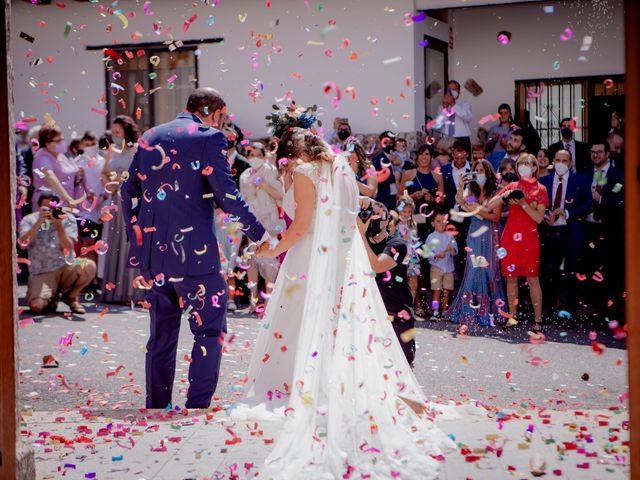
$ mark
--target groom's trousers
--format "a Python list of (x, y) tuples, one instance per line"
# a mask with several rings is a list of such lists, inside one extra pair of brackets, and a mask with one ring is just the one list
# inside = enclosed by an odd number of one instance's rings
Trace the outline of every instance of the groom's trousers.
[(146, 299), (150, 304), (151, 325), (146, 355), (146, 408), (165, 408), (172, 403), (172, 392), (175, 374), (177, 346), (179, 333), (182, 322), (188, 321), (194, 338), (188, 377), (190, 385), (185, 406), (189, 408), (208, 408), (218, 381), (222, 348), (222, 332), (226, 332), (227, 285), (220, 273), (204, 276), (188, 277), (155, 281)]

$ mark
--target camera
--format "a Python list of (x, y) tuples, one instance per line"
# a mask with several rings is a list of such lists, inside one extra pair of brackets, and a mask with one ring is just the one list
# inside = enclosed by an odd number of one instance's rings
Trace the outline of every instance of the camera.
[(473, 182), (477, 181), (477, 172), (469, 172), (464, 175), (464, 179), (465, 183)]
[(523, 191), (518, 189), (515, 189), (503, 195), (502, 199), (504, 200), (502, 201), (508, 202), (511, 200), (520, 200), (524, 198), (525, 196)]
[(359, 214), (358, 212), (358, 216), (362, 221), (364, 223), (365, 223), (370, 219), (374, 212), (373, 213), (373, 209), (370, 205), (368, 208), (360, 210)]

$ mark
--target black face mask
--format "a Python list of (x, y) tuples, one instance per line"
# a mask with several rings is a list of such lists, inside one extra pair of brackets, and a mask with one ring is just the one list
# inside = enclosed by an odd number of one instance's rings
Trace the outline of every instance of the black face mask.
[(561, 134), (562, 138), (566, 140), (570, 140), (573, 136), (573, 131), (569, 128), (562, 128), (561, 130)]
[(345, 141), (351, 136), (351, 132), (350, 130), (346, 130), (342, 129), (344, 130), (339, 130), (337, 133), (337, 135), (340, 140), (341, 141)]
[(513, 172), (507, 172), (502, 175), (503, 180), (507, 182), (514, 182), (518, 181), (518, 179), (517, 175)]
[(386, 153), (390, 153), (394, 151), (395, 146), (393, 143), (389, 143), (391, 144), (387, 144), (384, 148), (383, 146), (383, 151)]
[(227, 141), (228, 145), (229, 150), (230, 149), (235, 148), (237, 144), (236, 140), (229, 140)]

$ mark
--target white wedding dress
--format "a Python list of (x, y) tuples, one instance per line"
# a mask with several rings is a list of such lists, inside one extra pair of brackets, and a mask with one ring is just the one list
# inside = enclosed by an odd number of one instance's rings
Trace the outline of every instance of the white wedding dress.
[[(357, 226), (358, 192), (353, 172), (343, 156), (338, 156), (333, 163), (323, 162), (303, 163), (294, 169), (312, 179), (316, 189), (316, 213), (310, 229), (288, 252), (282, 265), (259, 332), (246, 380), (247, 398), (230, 408), (229, 414), (237, 420), (262, 420), (283, 419), (284, 427), (260, 474), (260, 478), (275, 479), (425, 479), (437, 478), (442, 452), (455, 447), (451, 439), (434, 425), (435, 416), (442, 414), (451, 419), (467, 412), (480, 413), (480, 409), (473, 406), (466, 408), (429, 404), (406, 360), (387, 315)], [(294, 217), (293, 185), (284, 196), (283, 206), (288, 215)], [(424, 404), (426, 413), (418, 417), (403, 398)]]

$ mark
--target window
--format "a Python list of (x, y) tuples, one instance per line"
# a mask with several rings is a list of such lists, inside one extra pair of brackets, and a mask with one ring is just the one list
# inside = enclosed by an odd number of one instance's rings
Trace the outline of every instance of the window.
[(222, 43), (224, 38), (217, 37), (183, 41), (121, 44), (117, 45), (87, 46), (87, 50), (96, 50), (103, 51), (105, 62), (105, 96), (107, 129), (116, 115), (125, 114), (134, 118), (143, 131), (154, 125), (168, 122), (184, 109), (189, 95), (193, 89), (198, 87), (198, 60), (200, 44)]
[(559, 123), (562, 118), (572, 118), (576, 120), (575, 139), (586, 142), (605, 136), (609, 130), (611, 114), (616, 111), (621, 118), (624, 114), (624, 75), (614, 75), (582, 78), (527, 80), (516, 81), (516, 123), (524, 127), (527, 113), (530, 121), (540, 136), (543, 149), (560, 140)]
[(117, 115), (126, 114), (134, 118), (143, 131), (152, 126), (170, 121), (185, 107), (190, 92), (197, 87), (197, 60), (195, 46), (171, 51), (160, 51), (148, 48), (135, 50), (123, 49), (109, 49), (117, 55), (109, 52), (111, 57), (121, 55), (117, 61), (106, 61), (107, 115), (108, 125)]

